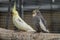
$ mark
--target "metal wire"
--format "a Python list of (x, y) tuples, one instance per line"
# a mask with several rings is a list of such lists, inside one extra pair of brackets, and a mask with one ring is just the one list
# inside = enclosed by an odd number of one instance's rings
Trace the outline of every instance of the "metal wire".
[(9, 21), (10, 9), (10, 4), (11, 0), (9, 0), (8, 11), (6, 19), (6, 27), (4, 28), (8, 29)]

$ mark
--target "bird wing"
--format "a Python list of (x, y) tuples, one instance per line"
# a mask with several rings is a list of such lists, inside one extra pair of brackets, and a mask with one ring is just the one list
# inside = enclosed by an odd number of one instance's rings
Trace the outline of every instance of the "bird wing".
[[(16, 23), (20, 25), (22, 25), (22, 26), (26, 24), (23, 21), (18, 18), (17, 18), (15, 20)], [(22, 24), (23, 24), (23, 25)]]
[(18, 18), (16, 18), (15, 21), (17, 24), (18, 26), (19, 24), (19, 28), (26, 31), (35, 31), (33, 28), (21, 19), (21, 20)]
[(43, 16), (41, 12), (40, 13), (40, 17), (42, 20), (44, 25), (46, 25), (47, 22)]
[(41, 19), (40, 18), (40, 22), (39, 22), (41, 29), (48, 32), (48, 31), (44, 25)]

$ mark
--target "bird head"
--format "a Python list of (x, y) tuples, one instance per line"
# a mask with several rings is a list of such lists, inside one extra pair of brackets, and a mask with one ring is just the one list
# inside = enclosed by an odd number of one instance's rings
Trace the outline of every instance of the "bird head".
[(35, 17), (35, 16), (40, 14), (40, 11), (37, 9), (33, 10), (32, 14), (33, 12), (32, 16)]

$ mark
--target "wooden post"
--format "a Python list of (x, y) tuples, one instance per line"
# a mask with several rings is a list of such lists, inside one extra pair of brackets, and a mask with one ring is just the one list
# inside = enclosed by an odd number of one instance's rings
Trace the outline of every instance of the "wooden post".
[(9, 30), (0, 28), (0, 40), (60, 40), (60, 34), (58, 34), (52, 33), (54, 34), (50, 33), (37, 33), (25, 32), (16, 32), (13, 30)]

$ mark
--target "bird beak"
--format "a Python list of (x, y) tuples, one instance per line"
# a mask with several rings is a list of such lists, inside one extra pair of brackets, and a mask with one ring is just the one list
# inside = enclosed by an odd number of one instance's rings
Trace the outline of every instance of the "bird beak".
[(12, 15), (13, 15), (12, 11), (11, 14)]

